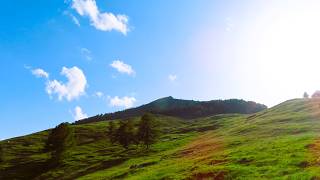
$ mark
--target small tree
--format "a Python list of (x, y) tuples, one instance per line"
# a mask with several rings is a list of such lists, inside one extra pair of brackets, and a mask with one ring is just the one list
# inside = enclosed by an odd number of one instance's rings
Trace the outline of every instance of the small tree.
[(132, 122), (127, 120), (128, 121), (120, 121), (120, 123), (119, 127), (116, 131), (115, 134), (115, 138), (119, 144), (121, 144), (124, 148), (128, 149), (129, 145), (135, 141), (134, 137), (134, 128)]
[(146, 147), (148, 149), (151, 144), (155, 142), (158, 135), (158, 131), (155, 126), (154, 122), (154, 118), (152, 114), (147, 113), (142, 116), (140, 121), (137, 133), (137, 137), (139, 141), (143, 143)]
[(46, 144), (45, 150), (47, 151), (51, 151), (51, 163), (55, 164), (56, 165), (60, 163), (63, 157), (63, 154), (67, 148), (73, 146), (74, 142), (74, 131), (70, 124), (68, 123), (61, 123), (53, 129), (51, 131), (48, 137)]
[(107, 130), (107, 134), (112, 144), (113, 143), (116, 141), (115, 132), (116, 134), (116, 127), (114, 121), (110, 121), (108, 124)]
[(304, 92), (303, 97), (304, 98), (309, 98), (309, 96), (307, 92)]

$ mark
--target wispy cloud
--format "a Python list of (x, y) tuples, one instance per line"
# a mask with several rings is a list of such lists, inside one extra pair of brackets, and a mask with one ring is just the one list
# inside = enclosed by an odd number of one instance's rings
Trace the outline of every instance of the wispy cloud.
[(80, 23), (78, 19), (76, 18), (78, 17), (76, 17), (71, 13), (68, 11), (64, 11), (63, 14), (71, 18), (71, 19), (74, 23), (76, 25), (79, 27), (80, 27)]
[(80, 23), (78, 19), (72, 14), (70, 14), (70, 16), (73, 22), (79, 27), (80, 27)]
[(231, 32), (233, 30), (234, 26), (233, 20), (229, 17), (228, 16), (225, 20), (226, 22), (226, 26), (225, 30), (228, 32)]
[(74, 109), (73, 115), (74, 119), (75, 120), (79, 120), (87, 118), (89, 116), (87, 114), (83, 112), (82, 108), (78, 106), (77, 105)]
[(119, 72), (122, 73), (125, 73), (129, 75), (134, 75), (135, 73), (135, 72), (131, 66), (119, 60), (115, 60), (117, 61), (114, 61), (109, 65), (114, 68)]
[(136, 101), (137, 100), (133, 97), (129, 97), (125, 96), (121, 98), (118, 97), (118, 96), (114, 96), (116, 97), (110, 98), (110, 105), (114, 107), (123, 107), (128, 108), (133, 107), (133, 106)]
[(81, 48), (81, 54), (89, 61), (93, 60), (92, 59), (91, 51), (89, 49), (85, 48)]
[(48, 73), (42, 69), (40, 68), (35, 69), (31, 70), (31, 73), (37, 77), (40, 78), (49, 78), (49, 73)]
[(88, 17), (90, 19), (91, 25), (95, 27), (97, 29), (103, 31), (108, 31), (115, 30), (120, 32), (126, 35), (129, 30), (128, 25), (128, 17), (125, 15), (120, 14), (116, 15), (112, 13), (108, 12), (100, 12), (95, 0), (72, 0), (72, 4), (71, 7), (76, 10), (79, 15)]
[(172, 82), (176, 81), (177, 77), (178, 76), (174, 74), (170, 74), (168, 77), (168, 79)]
[(71, 68), (62, 67), (61, 75), (65, 76), (68, 80), (68, 81), (64, 83), (57, 80), (48, 80), (46, 84), (46, 90), (49, 95), (57, 94), (59, 100), (64, 100), (62, 99), (66, 98), (66, 100), (70, 101), (79, 97), (85, 94), (85, 90), (87, 85), (87, 81), (85, 76), (82, 70), (75, 66)]
[(102, 98), (104, 95), (105, 94), (99, 91), (98, 91), (94, 93), (94, 96), (100, 98)]

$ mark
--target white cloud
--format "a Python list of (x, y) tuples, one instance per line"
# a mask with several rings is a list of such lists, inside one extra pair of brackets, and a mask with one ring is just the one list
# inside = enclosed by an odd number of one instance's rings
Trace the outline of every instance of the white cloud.
[(107, 31), (116, 30), (126, 35), (129, 30), (128, 25), (128, 17), (125, 15), (114, 15), (113, 13), (105, 12), (100, 12), (98, 8), (95, 0), (72, 0), (72, 3), (71, 7), (77, 11), (79, 15), (89, 17), (92, 26), (93, 26), (97, 29), (103, 31)]
[(136, 101), (137, 100), (133, 97), (129, 97), (125, 96), (121, 98), (118, 97), (118, 96), (114, 96), (116, 97), (110, 98), (110, 105), (116, 107), (123, 107), (128, 108), (133, 107), (133, 106)]
[(84, 113), (82, 109), (80, 108), (82, 107), (76, 106), (74, 109), (74, 113), (73, 114), (74, 120), (79, 120), (87, 118), (89, 116), (85, 113)]
[(176, 81), (177, 77), (177, 75), (170, 74), (168, 77), (169, 80), (173, 82)]
[(81, 96), (81, 95), (85, 94), (85, 89), (87, 85), (87, 81), (85, 76), (82, 70), (75, 66), (76, 67), (69, 68), (63, 67), (60, 75), (64, 75), (69, 80), (65, 83), (61, 82), (57, 80), (48, 80), (46, 85), (46, 89), (47, 93), (51, 96), (53, 94), (57, 94), (59, 100), (63, 100), (63, 98), (65, 98), (69, 101), (70, 101)]
[(96, 91), (94, 95), (99, 98), (103, 97), (104, 95), (102, 92), (98, 91), (97, 92)]
[(121, 73), (126, 73), (130, 75), (134, 75), (135, 73), (135, 72), (131, 66), (119, 60), (115, 60), (117, 61), (114, 61), (109, 65), (114, 68)]
[(49, 78), (49, 73), (48, 73), (42, 69), (38, 68), (36, 69), (31, 70), (31, 73), (37, 77), (45, 78)]
[(93, 60), (92, 59), (91, 52), (89, 49), (85, 48), (81, 48), (81, 54), (89, 61)]

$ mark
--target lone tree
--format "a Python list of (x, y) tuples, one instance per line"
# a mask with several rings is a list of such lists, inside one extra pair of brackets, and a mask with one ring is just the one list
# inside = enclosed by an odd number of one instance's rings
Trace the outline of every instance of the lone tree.
[(53, 129), (51, 131), (48, 137), (45, 148), (46, 151), (51, 151), (51, 163), (55, 165), (59, 164), (61, 161), (63, 157), (63, 155), (66, 149), (74, 145), (74, 130), (69, 123), (61, 123)]
[(154, 118), (152, 114), (148, 113), (142, 116), (140, 121), (137, 133), (137, 137), (139, 141), (143, 143), (146, 147), (148, 149), (151, 144), (155, 142), (157, 137), (158, 137), (158, 131), (155, 126), (154, 122)]
[(307, 92), (304, 92), (303, 97), (304, 98), (309, 98), (309, 96)]
[(131, 121), (127, 120), (128, 121), (121, 121), (120, 124), (119, 128), (117, 129), (115, 133), (115, 137), (116, 141), (120, 144), (125, 148), (128, 149), (129, 145), (135, 141), (134, 127)]
[(116, 141), (115, 132), (116, 134), (116, 127), (114, 121), (110, 121), (108, 124), (107, 130), (107, 134), (112, 144), (113, 143)]

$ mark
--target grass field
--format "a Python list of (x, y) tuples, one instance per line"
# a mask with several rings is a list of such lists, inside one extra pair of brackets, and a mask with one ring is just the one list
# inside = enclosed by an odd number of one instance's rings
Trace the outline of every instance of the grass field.
[[(162, 134), (158, 141), (149, 150), (137, 145), (133, 145), (127, 150), (116, 144), (111, 144), (106, 136), (107, 122), (102, 122), (80, 125), (74, 125), (76, 134), (77, 145), (67, 150), (62, 164), (55, 168), (49, 168), (44, 165), (50, 157), (49, 153), (44, 153), (43, 148), (48, 132), (44, 131), (26, 136), (7, 140), (1, 142), (5, 148), (5, 161), (0, 164), (0, 179), (140, 179), (245, 179), (320, 179), (320, 99), (295, 99), (258, 113), (249, 115), (228, 114), (190, 120), (185, 120), (162, 116), (157, 117), (157, 122)], [(131, 119), (136, 122), (139, 118)]]

